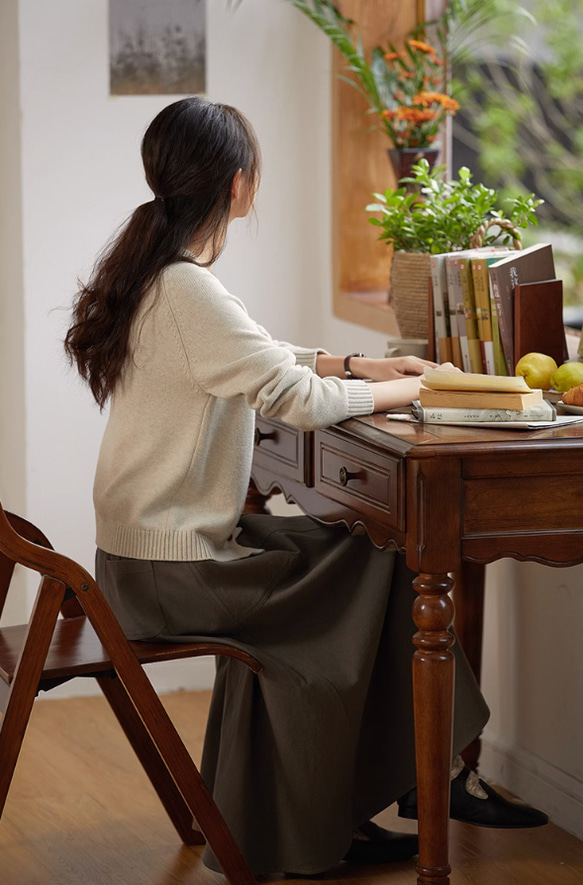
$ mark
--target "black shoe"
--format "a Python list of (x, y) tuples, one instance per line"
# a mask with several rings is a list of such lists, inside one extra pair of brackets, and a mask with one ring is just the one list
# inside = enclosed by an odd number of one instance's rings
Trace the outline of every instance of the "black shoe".
[[(508, 801), (465, 766), (451, 783), (450, 818), (477, 826), (493, 828), (530, 828), (548, 824), (548, 816), (542, 812), (529, 806)], [(414, 788), (398, 800), (399, 816), (408, 819), (417, 819), (417, 790)], [(466, 790), (466, 783), (470, 777), (468, 788), (474, 790), (474, 795)]]
[(416, 834), (401, 833), (388, 831), (369, 820), (357, 829), (350, 848), (343, 860), (353, 863), (380, 864), (409, 860), (418, 854), (418, 838)]

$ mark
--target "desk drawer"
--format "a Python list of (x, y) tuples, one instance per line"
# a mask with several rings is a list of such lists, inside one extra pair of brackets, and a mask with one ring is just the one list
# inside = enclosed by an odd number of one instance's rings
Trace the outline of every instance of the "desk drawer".
[(256, 466), (272, 469), (279, 476), (295, 480), (306, 485), (311, 485), (310, 440), (311, 434), (279, 421), (265, 419), (258, 416), (256, 420), (254, 462)]
[(403, 531), (405, 527), (404, 475), (404, 461), (370, 447), (352, 442), (333, 430), (325, 430), (315, 433), (315, 487), (317, 491), (361, 514)]

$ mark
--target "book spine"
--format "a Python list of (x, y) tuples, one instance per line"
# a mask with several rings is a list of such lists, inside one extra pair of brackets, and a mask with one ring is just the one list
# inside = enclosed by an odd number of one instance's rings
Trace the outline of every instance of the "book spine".
[(501, 284), (495, 267), (489, 268), (490, 281), (497, 315), (500, 338), (506, 366), (507, 374), (513, 374), (513, 362), (512, 355), (513, 345), (509, 323), (504, 309), (503, 298), (503, 294), (501, 290)]
[(451, 340), (451, 362), (458, 368), (463, 369), (463, 363), (460, 344), (455, 301), (452, 286), (452, 269), (450, 265), (451, 255), (445, 253), (444, 257), (446, 281), (446, 286), (448, 307), (449, 329)]
[(489, 287), (489, 293), (492, 329), (492, 344), (494, 357), (495, 375), (502, 376), (507, 376), (508, 372), (506, 363), (503, 352), (499, 328), (498, 313), (491, 285)]
[(496, 375), (496, 368), (494, 354), (492, 322), (489, 297), (489, 281), (487, 265), (484, 258), (471, 258), (471, 264), (472, 276), (474, 287), (478, 333), (481, 348), (484, 370), (488, 375)]
[(477, 328), (475, 299), (469, 258), (460, 256), (459, 263), (460, 285), (463, 303), (470, 371), (474, 373), (483, 373), (485, 369), (483, 363)]
[(430, 421), (434, 423), (441, 421), (446, 422), (473, 423), (482, 422), (495, 423), (493, 422), (522, 421), (526, 422), (533, 421), (555, 420), (556, 416), (556, 409), (550, 402), (546, 401), (522, 410), (498, 409), (422, 407), (418, 400), (412, 404), (412, 413), (419, 421)]
[(467, 338), (464, 309), (459, 271), (459, 255), (448, 255), (446, 260), (447, 274), (448, 295), (450, 306), (450, 316), (452, 327), (452, 337), (454, 325), (456, 329), (455, 333), (459, 346), (459, 353), (462, 363), (453, 363), (467, 372), (471, 372)]
[(449, 304), (447, 294), (447, 284), (445, 260), (445, 254), (431, 255), (430, 260), (433, 294), (434, 319), (436, 343), (436, 355), (439, 362), (452, 362), (452, 348), (449, 315)]

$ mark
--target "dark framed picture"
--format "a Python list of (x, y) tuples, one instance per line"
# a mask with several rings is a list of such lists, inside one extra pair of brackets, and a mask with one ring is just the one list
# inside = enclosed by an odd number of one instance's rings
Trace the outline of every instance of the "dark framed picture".
[(109, 0), (110, 72), (110, 94), (117, 95), (160, 94), (193, 94), (206, 92), (206, 0)]

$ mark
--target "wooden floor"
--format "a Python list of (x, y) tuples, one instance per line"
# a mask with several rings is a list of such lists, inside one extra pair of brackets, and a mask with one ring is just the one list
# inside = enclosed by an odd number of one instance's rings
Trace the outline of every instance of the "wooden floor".
[[(0, 882), (4, 885), (158, 885), (219, 885), (223, 879), (202, 866), (199, 848), (184, 848), (102, 698), (37, 701), (0, 827)], [(452, 822), (452, 885), (583, 885), (583, 843), (552, 825), (532, 831), (505, 831), (480, 829)], [(195, 758), (199, 759), (209, 698), (208, 692), (168, 694), (164, 701)], [(415, 885), (414, 863), (374, 867), (339, 866), (319, 881), (366, 885)], [(414, 830), (416, 824), (399, 820), (391, 809), (376, 820), (396, 829)]]

